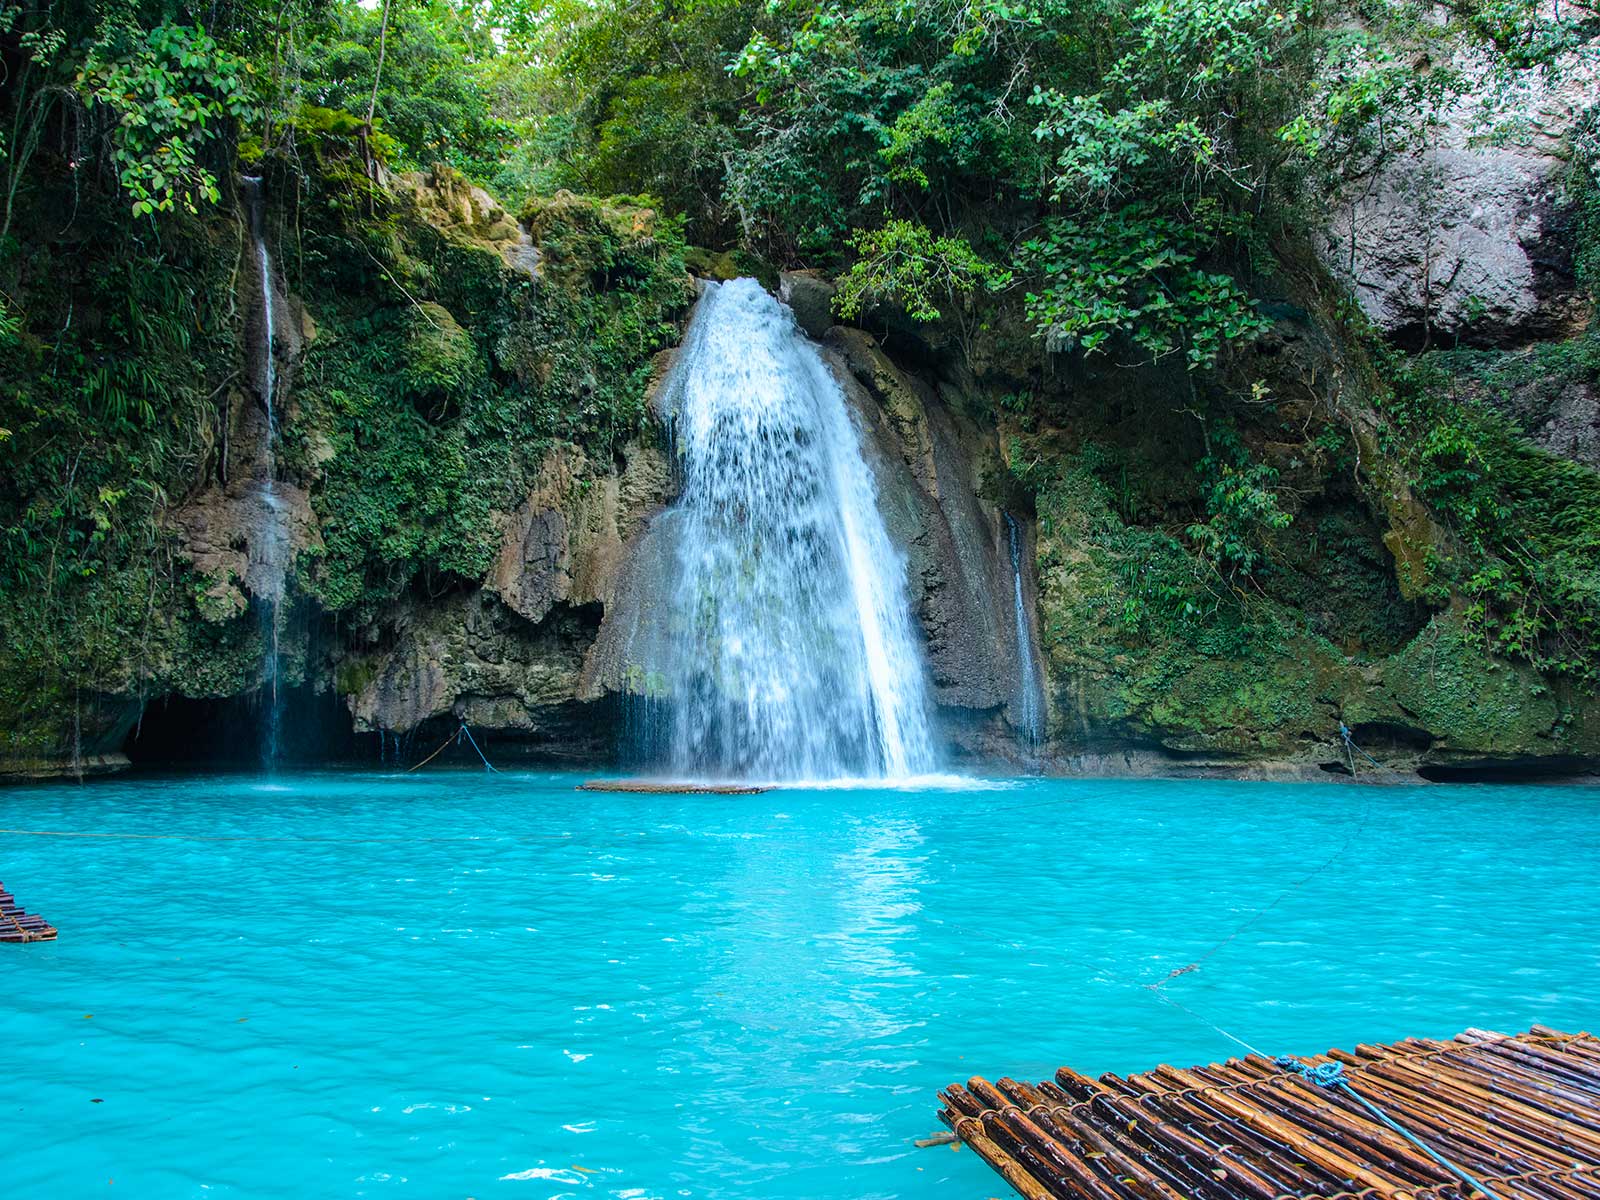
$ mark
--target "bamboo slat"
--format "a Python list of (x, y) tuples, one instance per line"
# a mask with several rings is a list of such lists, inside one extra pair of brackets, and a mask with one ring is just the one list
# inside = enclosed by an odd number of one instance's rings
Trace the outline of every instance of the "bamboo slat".
[(1066, 1067), (1038, 1085), (977, 1077), (941, 1091), (941, 1120), (1028, 1200), (1460, 1200), (1479, 1195), (1460, 1177), (1379, 1119), (1370, 1104), (1505, 1200), (1600, 1200), (1600, 1040), (1587, 1033), (1567, 1034), (1539, 1025), (1515, 1037), (1473, 1028), (1451, 1042), (1409, 1039), (1390, 1045), (1362, 1045), (1304, 1061), (1342, 1064), (1348, 1088), (1322, 1087), (1257, 1055), (1185, 1070), (1163, 1065), (1141, 1074), (1090, 1079)]
[(599, 779), (587, 781), (578, 785), (578, 791), (653, 794), (704, 794), (753, 795), (771, 791), (770, 787), (764, 785), (684, 781), (680, 782), (627, 779), (612, 780)]
[(57, 939), (57, 930), (37, 915), (29, 914), (18, 906), (13, 896), (0, 883), (0, 943), (22, 943), (53, 940)]

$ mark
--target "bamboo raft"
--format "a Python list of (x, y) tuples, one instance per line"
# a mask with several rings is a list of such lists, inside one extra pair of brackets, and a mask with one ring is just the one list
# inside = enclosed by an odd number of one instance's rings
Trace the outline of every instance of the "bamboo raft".
[(57, 939), (57, 930), (38, 916), (27, 913), (17, 905), (14, 896), (4, 890), (4, 885), (0, 883), (0, 943), (22, 943), (53, 940)]
[[(1500, 1200), (1600, 1198), (1600, 1038), (1537, 1027), (1515, 1036), (1470, 1029), (1451, 1042), (1410, 1039), (1390, 1045), (1358, 1045), (1354, 1053), (1333, 1050), (1307, 1064), (1342, 1063), (1346, 1086), (1320, 1086), (1257, 1055), (1184, 1071), (1163, 1065), (1148, 1073), (1090, 1079), (1064, 1067), (1037, 1088), (1004, 1078), (992, 1083), (980, 1077), (942, 1091), (941, 1120), (1028, 1200), (1280, 1200), (1315, 1196), (1383, 1200), (1462, 1200), (1482, 1194), (1460, 1177), (1462, 1169)], [(1457, 1168), (1449, 1169), (1353, 1098), (1352, 1090)]]
[(761, 785), (635, 780), (590, 780), (579, 785), (578, 790), (594, 792), (610, 792), (656, 794), (714, 794), (747, 795), (759, 794), (769, 791), (769, 787)]

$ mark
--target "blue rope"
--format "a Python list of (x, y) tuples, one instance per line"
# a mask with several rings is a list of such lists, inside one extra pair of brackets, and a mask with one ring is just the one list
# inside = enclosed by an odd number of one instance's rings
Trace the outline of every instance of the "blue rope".
[(478, 752), (485, 766), (488, 771), (498, 773), (496, 768), (491, 765), (482, 751), (479, 747), (465, 722), (463, 722), (458, 733), (458, 741), (460, 735), (464, 734), (472, 746), (474, 750)]
[(1317, 1087), (1342, 1090), (1380, 1121), (1479, 1193), (1493, 1200), (1500, 1200), (1496, 1193), (1464, 1168), (1452, 1162), (1391, 1118), (1379, 1107), (1355, 1091), (1352, 1087), (1341, 1063), (1309, 1064), (1291, 1056), (1277, 1056), (1273, 1061), (1279, 1068), (1299, 1075)]
[(1328, 1088), (1347, 1085), (1343, 1064), (1336, 1062), (1315, 1065), (1305, 1063), (1294, 1057), (1285, 1055), (1274, 1058), (1274, 1063), (1280, 1068), (1302, 1076), (1318, 1087)]
[(1354, 743), (1352, 732), (1342, 720), (1339, 725), (1340, 734), (1347, 747), (1356, 753), (1360, 754), (1377, 768), (1384, 769), (1382, 764), (1360, 747)]

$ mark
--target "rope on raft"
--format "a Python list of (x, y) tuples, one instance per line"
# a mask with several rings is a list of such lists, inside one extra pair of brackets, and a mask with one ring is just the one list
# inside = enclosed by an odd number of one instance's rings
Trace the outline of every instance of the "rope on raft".
[(1308, 1064), (1292, 1056), (1283, 1055), (1273, 1059), (1275, 1065), (1281, 1069), (1301, 1076), (1319, 1088), (1339, 1090), (1353, 1099), (1378, 1120), (1412, 1144), (1445, 1169), (1464, 1181), (1469, 1187), (1491, 1200), (1499, 1200), (1497, 1193), (1467, 1170), (1444, 1156), (1412, 1132), (1391, 1118), (1384, 1110), (1355, 1091), (1341, 1063)]

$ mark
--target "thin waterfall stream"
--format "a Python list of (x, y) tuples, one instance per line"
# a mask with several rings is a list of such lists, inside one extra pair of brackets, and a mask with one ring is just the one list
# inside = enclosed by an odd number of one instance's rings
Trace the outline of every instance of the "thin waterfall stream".
[(878, 510), (876, 486), (840, 385), (788, 310), (750, 278), (707, 287), (661, 397), (682, 472), (682, 494), (666, 519), (676, 522), (676, 581), (668, 594), (664, 765), (679, 774), (720, 778), (809, 779), (916, 776), (935, 768), (925, 666), (907, 596), (904, 562)]
[(1033, 650), (1033, 643), (1025, 600), (1023, 576), (1022, 539), (1019, 524), (1009, 512), (1003, 512), (1007, 529), (1014, 588), (1014, 616), (1018, 662), (1019, 708), (1022, 733), (1030, 744), (1036, 745), (1042, 740), (1044, 731), (1042, 692)]
[(250, 552), (257, 566), (266, 605), (263, 615), (265, 649), (262, 674), (267, 703), (263, 735), (263, 760), (270, 767), (279, 757), (283, 707), (280, 648), (282, 629), (282, 606), (289, 547), (288, 530), (283, 498), (278, 493), (275, 474), (277, 369), (275, 353), (276, 315), (271, 256), (265, 232), (263, 183), (259, 176), (244, 176), (241, 181), (247, 201), (260, 288), (261, 335), (259, 389), (266, 418), (260, 455), (264, 468), (256, 487), (260, 504)]

